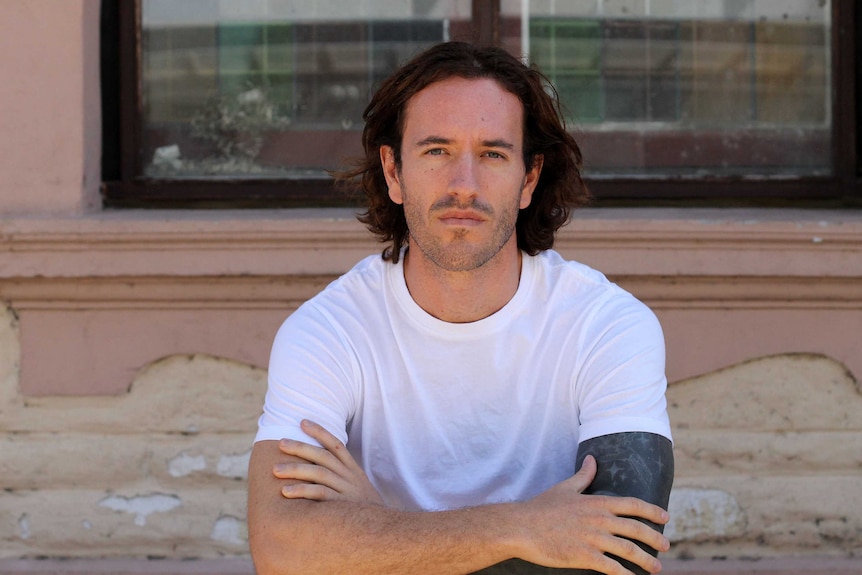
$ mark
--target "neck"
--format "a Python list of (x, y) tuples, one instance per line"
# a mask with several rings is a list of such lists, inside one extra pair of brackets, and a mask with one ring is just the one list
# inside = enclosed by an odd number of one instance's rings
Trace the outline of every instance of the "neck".
[(409, 292), (416, 303), (428, 313), (441, 320), (452, 323), (468, 323), (483, 319), (497, 312), (509, 302), (517, 291), (520, 279), (522, 258), (521, 253), (514, 244), (510, 249), (503, 249), (490, 261), (475, 270), (456, 272), (444, 270), (417, 253), (413, 254), (408, 248), (404, 261), (405, 278)]

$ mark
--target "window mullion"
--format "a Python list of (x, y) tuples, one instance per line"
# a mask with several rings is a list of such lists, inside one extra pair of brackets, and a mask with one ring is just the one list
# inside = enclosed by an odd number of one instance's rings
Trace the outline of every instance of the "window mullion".
[(499, 45), (500, 41), (500, 21), (501, 13), (500, 0), (472, 0), (472, 21), (477, 43), (482, 44), (495, 45)]

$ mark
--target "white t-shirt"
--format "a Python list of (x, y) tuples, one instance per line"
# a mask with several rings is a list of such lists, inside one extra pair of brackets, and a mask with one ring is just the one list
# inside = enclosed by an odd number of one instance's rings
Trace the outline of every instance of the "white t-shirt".
[(303, 417), (317, 422), (345, 442), (387, 504), (409, 509), (437, 510), (529, 498), (574, 474), (578, 442), (616, 432), (643, 431), (671, 437), (665, 398), (665, 349), (660, 324), (647, 307), (599, 273), (577, 262), (564, 261), (554, 250), (532, 257), (524, 255), (519, 288), (507, 305), (493, 315), (474, 323), (454, 324), (435, 319), (416, 304), (406, 288), (402, 263), (392, 264), (377, 256), (366, 258), (291, 315), (280, 328), (273, 345), (269, 368), (269, 385), (256, 441), (285, 437), (315, 443), (299, 429)]

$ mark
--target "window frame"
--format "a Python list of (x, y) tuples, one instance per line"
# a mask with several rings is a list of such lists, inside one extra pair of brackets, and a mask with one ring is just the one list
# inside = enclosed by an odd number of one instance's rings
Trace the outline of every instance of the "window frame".
[[(168, 180), (144, 177), (139, 151), (142, 133), (142, 94), (140, 38), (141, 0), (102, 0), (101, 26), (102, 35), (101, 54), (103, 117), (103, 175), (102, 196), (105, 207), (227, 207), (234, 208), (352, 206), (357, 200), (335, 187), (329, 177), (266, 179), (233, 178)], [(854, 0), (832, 0), (831, 62), (832, 70), (832, 150), (833, 174), (829, 176), (801, 176), (797, 178), (725, 176), (586, 177), (586, 183), (596, 197), (596, 206), (639, 205), (721, 206), (784, 205), (823, 207), (862, 207), (862, 162), (858, 153), (862, 146), (861, 95), (856, 88), (862, 80), (857, 58), (862, 51), (862, 10), (857, 10)], [(501, 40), (500, 0), (472, 0), (472, 36), (477, 42), (499, 44)]]

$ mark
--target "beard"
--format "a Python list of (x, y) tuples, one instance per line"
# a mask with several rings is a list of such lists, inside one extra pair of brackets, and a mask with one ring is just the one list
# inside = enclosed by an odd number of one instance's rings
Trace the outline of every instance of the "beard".
[[(420, 206), (410, 200), (410, 196), (402, 181), (402, 192), (404, 200), (404, 210), (410, 237), (410, 246), (419, 249), (425, 257), (443, 270), (454, 272), (470, 271), (480, 268), (494, 258), (509, 241), (515, 232), (517, 219), (520, 209), (520, 196), (516, 194), (510, 203), (502, 206), (498, 212), (491, 205), (474, 197), (467, 202), (459, 202), (454, 196), (448, 196), (434, 203), (426, 214)], [(472, 210), (483, 214), (488, 218), (478, 229), (465, 227), (446, 230), (445, 235), (435, 234), (430, 228), (429, 223), (439, 211), (451, 209)], [(490, 235), (486, 229), (490, 225)]]

